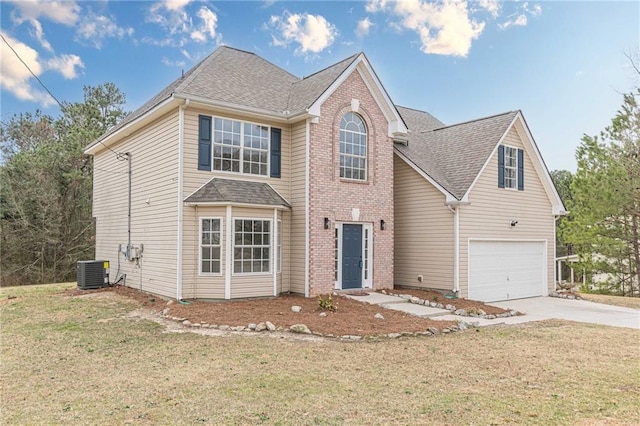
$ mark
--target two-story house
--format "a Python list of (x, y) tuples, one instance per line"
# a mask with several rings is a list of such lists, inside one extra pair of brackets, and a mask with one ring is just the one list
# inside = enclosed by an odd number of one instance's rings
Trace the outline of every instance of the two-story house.
[[(129, 286), (180, 300), (192, 298), (215, 299), (273, 296), (286, 292), (313, 296), (337, 290), (393, 288), (394, 283), (458, 291), (461, 296), (502, 300), (525, 293), (487, 293), (486, 284), (471, 284), (480, 272), (472, 268), (478, 255), (502, 258), (500, 250), (492, 251), (487, 241), (541, 242), (543, 258), (531, 257), (512, 264), (536, 269), (539, 295), (553, 285), (554, 216), (564, 210), (520, 112), (447, 128), (429, 114), (395, 106), (362, 52), (307, 77), (300, 79), (254, 54), (222, 46), (92, 144), (84, 151), (94, 156), (94, 215), (96, 219), (96, 259), (111, 260), (112, 271)], [(500, 216), (483, 204), (486, 197), (505, 197)], [(499, 193), (481, 192), (491, 173), (500, 177)], [(503, 217), (519, 222), (502, 233)], [(482, 214), (495, 219), (491, 226), (477, 219)], [(522, 209), (541, 220), (530, 224)], [(508, 278), (509, 287), (524, 285), (515, 278)], [(527, 174), (527, 191), (520, 188)]]

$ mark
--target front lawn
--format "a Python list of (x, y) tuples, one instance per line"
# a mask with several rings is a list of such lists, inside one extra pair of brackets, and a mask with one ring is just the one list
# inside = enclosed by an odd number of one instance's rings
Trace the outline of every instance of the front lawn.
[(173, 424), (518, 424), (640, 424), (640, 331), (636, 330), (551, 321), (523, 326), (486, 328), (439, 336), (348, 342), (325, 339), (274, 338), (274, 334), (243, 333), (212, 336), (186, 332), (168, 333), (162, 325), (130, 315), (141, 303), (109, 292), (71, 298), (61, 292), (72, 285), (52, 285), (1, 289), (0, 294), (0, 391), (2, 424), (119, 424), (124, 423)]

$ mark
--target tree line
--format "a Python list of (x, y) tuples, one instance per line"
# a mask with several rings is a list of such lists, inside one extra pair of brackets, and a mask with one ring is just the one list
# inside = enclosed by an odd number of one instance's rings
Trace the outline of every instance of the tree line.
[(577, 170), (575, 174), (564, 170), (554, 171), (550, 174), (570, 214), (559, 220), (557, 236), (558, 256), (578, 254), (577, 270), (585, 276), (588, 290), (627, 296), (640, 296), (640, 104), (640, 87), (624, 95), (622, 105), (610, 124), (597, 136), (584, 135), (576, 152)]
[(3, 286), (54, 282), (75, 281), (76, 261), (94, 258), (95, 228), (92, 216), (92, 157), (82, 154), (86, 146), (113, 126), (126, 115), (124, 108), (126, 97), (112, 82), (101, 85), (84, 87), (83, 101), (74, 103), (62, 102), (60, 116), (54, 118), (41, 112), (16, 114), (0, 125), (0, 235), (0, 282)]

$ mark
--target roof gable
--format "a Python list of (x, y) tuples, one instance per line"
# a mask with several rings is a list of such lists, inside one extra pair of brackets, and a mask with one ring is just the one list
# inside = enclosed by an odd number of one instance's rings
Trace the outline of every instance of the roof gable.
[(126, 117), (121, 122), (88, 146), (84, 152), (95, 153), (98, 144), (106, 145), (117, 142), (123, 134), (122, 130), (130, 126), (139, 127), (149, 122), (154, 114), (164, 113), (170, 105), (174, 108), (185, 100), (216, 106), (224, 109), (241, 111), (280, 120), (287, 121), (303, 115), (312, 116), (319, 116), (319, 106), (360, 64), (360, 69), (366, 70), (368, 85), (391, 124), (389, 133), (406, 132), (406, 127), (395, 107), (363, 54), (356, 54), (309, 76), (301, 79), (255, 54), (225, 46), (221, 46), (182, 76), (174, 81), (147, 102)]
[(403, 107), (397, 107), (410, 128), (409, 141), (407, 145), (397, 144), (395, 148), (400, 157), (428, 178), (433, 180), (434, 185), (447, 196), (447, 202), (453, 202), (452, 197), (459, 202), (466, 202), (472, 189), (493, 157), (497, 149), (511, 129), (516, 128), (531, 159), (532, 163), (553, 206), (553, 214), (564, 214), (564, 207), (536, 144), (520, 111), (514, 111), (443, 127), (440, 121), (428, 113)]

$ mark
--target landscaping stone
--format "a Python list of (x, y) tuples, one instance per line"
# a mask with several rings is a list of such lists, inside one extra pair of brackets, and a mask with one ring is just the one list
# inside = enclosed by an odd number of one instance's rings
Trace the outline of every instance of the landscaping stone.
[(272, 323), (270, 321), (266, 321), (266, 324), (265, 322), (268, 331), (276, 331), (276, 326)]
[(377, 312), (374, 316), (375, 320), (376, 319), (384, 320), (384, 316), (382, 314), (378, 313)]
[(257, 326), (258, 325), (254, 323), (250, 323), (247, 328), (250, 330), (256, 331), (255, 330)]
[(245, 329), (245, 327), (243, 326), (234, 326), (229, 328), (233, 331), (244, 331)]
[(311, 332), (309, 328), (306, 325), (302, 324), (295, 324), (290, 327), (290, 331), (297, 333), (306, 334), (311, 334)]
[(460, 322), (458, 326), (458, 327), (460, 331), (464, 331), (468, 329), (468, 327), (466, 323), (464, 322)]
[(455, 310), (454, 313), (455, 315), (464, 316), (468, 316), (468, 314), (466, 310), (462, 309), (457, 309), (459, 310)]
[(349, 340), (356, 341), (360, 340), (363, 338), (361, 336), (353, 335), (343, 335), (341, 338), (345, 340)]
[(259, 323), (258, 323), (255, 329), (255, 331), (259, 332), (263, 331), (267, 329), (266, 323), (265, 322), (261, 322)]
[(391, 333), (387, 334), (387, 337), (392, 338), (397, 338), (401, 337), (401, 334), (399, 333)]
[(495, 319), (496, 317), (496, 315), (492, 314), (488, 314), (483, 318), (488, 319)]
[(412, 296), (408, 294), (400, 294), (397, 296), (406, 300), (410, 300)]
[(292, 306), (291, 308), (292, 312), (298, 313), (303, 309), (299, 306)]
[(456, 309), (456, 307), (450, 304), (446, 304), (448, 305), (445, 305), (445, 309), (452, 311), (455, 311)]
[(190, 321), (185, 319), (185, 320), (182, 321), (182, 324), (186, 326), (190, 326), (191, 324), (191, 322)]
[(426, 329), (434, 335), (436, 335), (440, 334), (440, 332), (437, 328), (433, 327), (430, 327)]
[(230, 326), (226, 325), (220, 325), (219, 328), (221, 330), (230, 330)]
[(430, 302), (429, 305), (430, 307), (435, 308), (437, 307), (438, 303), (436, 302)]
[(164, 308), (162, 312), (163, 317), (164, 316), (167, 316), (168, 312), (169, 314), (170, 308)]
[(411, 302), (409, 303), (420, 304), (424, 304), (422, 299), (419, 298), (414, 296), (411, 296), (409, 300)]
[(322, 312), (318, 315), (321, 317), (327, 317), (327, 313), (326, 312)]
[(451, 332), (452, 331), (448, 328), (444, 328), (442, 331), (443, 334), (447, 334)]

